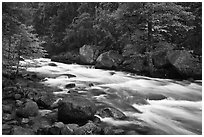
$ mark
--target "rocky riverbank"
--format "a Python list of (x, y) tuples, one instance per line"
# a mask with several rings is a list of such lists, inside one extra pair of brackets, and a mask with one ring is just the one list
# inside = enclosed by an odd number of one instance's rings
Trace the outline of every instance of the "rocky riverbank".
[(198, 58), (193, 56), (190, 52), (183, 50), (178, 50), (174, 49), (171, 45), (167, 45), (163, 44), (159, 45), (154, 51), (150, 53), (152, 58), (151, 58), (154, 67), (151, 71), (149, 67), (147, 55), (138, 53), (134, 46), (129, 44), (130, 45), (125, 46), (121, 54), (114, 50), (104, 51), (100, 51), (100, 48), (92, 45), (85, 45), (78, 50), (80, 51), (73, 51), (51, 57), (52, 61), (56, 61), (66, 63), (76, 63), (80, 64), (93, 65), (97, 68), (104, 69), (120, 70), (134, 73), (147, 76), (160, 78), (183, 79), (202, 79), (202, 61)]
[[(37, 76), (36, 73), (27, 72), (25, 71), (18, 76), (14, 79), (11, 79), (11, 75), (3, 74), (3, 88), (2, 92), (3, 98), (2, 103), (2, 123), (3, 121), (2, 130), (2, 134), (5, 135), (72, 135), (103, 135), (132, 134), (151, 134), (150, 128), (137, 126), (134, 130), (126, 130), (116, 127), (104, 124), (102, 124), (100, 118), (110, 117), (110, 118), (121, 120), (127, 119), (126, 118), (125, 114), (115, 108), (100, 103), (96, 104), (89, 99), (84, 97), (77, 93), (80, 89), (74, 85), (67, 85), (67, 89), (72, 88), (72, 90), (69, 90), (69, 95), (64, 96), (57, 96), (52, 93), (54, 92), (58, 92), (60, 89), (48, 87), (39, 83), (45, 78)], [(98, 94), (104, 94), (98, 92)]]
[(22, 66), (29, 66), (26, 71), (21, 71), (17, 77), (10, 73), (3, 73), (2, 91), (3, 95), (2, 104), (2, 110), (3, 114), (2, 121), (3, 123), (2, 128), (3, 134), (21, 135), (25, 134), (30, 135), (34, 134), (43, 135), (41, 134), (50, 135), (114, 135), (120, 134), (124, 135), (135, 134), (143, 135), (147, 134), (151, 135), (156, 134), (201, 134), (201, 130), (202, 98), (202, 81), (177, 81), (169, 79), (160, 79), (141, 76), (119, 71), (95, 69), (90, 66), (74, 64), (68, 64), (53, 62), (48, 59), (40, 59), (20, 61)]

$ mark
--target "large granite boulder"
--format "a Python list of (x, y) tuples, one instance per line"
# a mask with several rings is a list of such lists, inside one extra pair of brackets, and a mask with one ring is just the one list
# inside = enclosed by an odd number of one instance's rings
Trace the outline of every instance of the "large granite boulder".
[(101, 128), (96, 125), (91, 121), (88, 122), (88, 123), (80, 127), (75, 129), (74, 132), (75, 135), (97, 135), (98, 134), (99, 135), (101, 131)]
[(152, 58), (154, 66), (157, 68), (161, 68), (167, 66), (169, 63), (167, 57), (167, 51), (156, 51), (158, 52), (154, 52), (152, 55)]
[(19, 126), (15, 126), (13, 129), (13, 135), (34, 135), (35, 134), (33, 130), (28, 128), (24, 128)]
[(97, 57), (98, 53), (99, 52), (95, 46), (91, 45), (85, 45), (79, 49), (80, 59), (82, 63), (87, 64), (93, 64), (95, 61)]
[(63, 122), (66, 123), (82, 123), (86, 121), (94, 118), (94, 113), (95, 115), (96, 109), (95, 104), (91, 101), (83, 97), (71, 95), (63, 99), (58, 102), (59, 106), (58, 107), (58, 120)]
[(137, 55), (131, 56), (125, 59), (122, 65), (124, 69), (124, 70), (132, 72), (142, 72), (146, 70), (146, 64), (145, 66), (146, 62), (146, 57), (144, 55), (138, 54)]
[(104, 68), (111, 69), (116, 68), (118, 67), (121, 62), (122, 64), (123, 59), (122, 55), (121, 55), (116, 51), (110, 50), (110, 51), (103, 53), (97, 58), (96, 63), (96, 68)]
[(130, 56), (144, 53), (146, 51), (146, 47), (144, 46), (142, 46), (138, 44), (133, 44), (135, 45), (131, 44), (126, 44), (128, 45), (125, 45), (122, 52), (122, 56), (125, 57), (130, 57)]
[(174, 49), (174, 45), (171, 44), (166, 42), (160, 42), (158, 43), (157, 43), (156, 47), (152, 55), (152, 60), (155, 67), (158, 68), (168, 67), (169, 65), (168, 57), (167, 57), (170, 51), (172, 51)]
[(21, 107), (16, 110), (16, 115), (22, 117), (33, 117), (38, 115), (38, 109), (39, 111), (38, 106), (35, 102), (34, 102), (31, 100), (28, 101)]
[(169, 61), (171, 65), (173, 65), (178, 72), (184, 77), (191, 77), (197, 79), (201, 79), (202, 77), (202, 65), (201, 61), (200, 61), (196, 58), (193, 57), (188, 51), (182, 50), (175, 50), (170, 53), (169, 53), (168, 57), (168, 61)]
[(51, 107), (51, 106), (55, 101), (56, 99), (54, 95), (52, 94), (51, 94), (45, 93), (47, 94), (43, 94), (36, 100), (38, 101), (36, 101), (39, 107), (47, 109)]

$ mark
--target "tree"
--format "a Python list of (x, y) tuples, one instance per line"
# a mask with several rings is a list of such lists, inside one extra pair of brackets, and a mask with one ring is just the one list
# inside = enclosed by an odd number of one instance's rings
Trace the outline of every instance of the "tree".
[[(155, 47), (157, 42), (164, 41), (171, 43), (180, 44), (183, 42), (186, 33), (193, 29), (194, 26), (189, 23), (190, 21), (194, 20), (195, 16), (184, 7), (176, 3), (168, 2), (156, 2), (152, 3), (148, 2), (146, 3), (121, 3), (121, 4), (118, 9), (117, 15), (120, 20), (126, 20), (126, 27), (127, 25), (129, 29), (130, 27), (129, 35), (134, 35), (138, 36), (139, 36), (140, 40), (136, 37), (140, 43), (144, 43), (142, 45), (146, 47), (146, 52), (148, 56), (149, 60), (150, 72), (154, 71), (153, 70), (153, 66), (151, 58), (151, 52)], [(129, 21), (128, 20), (133, 19), (136, 25)], [(135, 32), (131, 32), (131, 30), (136, 30)], [(137, 31), (139, 34), (137, 35)]]
[(41, 47), (42, 41), (38, 40), (37, 34), (34, 34), (34, 30), (32, 26), (29, 26), (25, 24), (26, 19), (24, 19), (23, 13), (26, 12), (22, 9), (27, 8), (27, 5), (20, 5), (17, 3), (3, 3), (3, 15), (2, 13), (3, 23), (2, 27), (3, 33), (3, 40), (2, 44), (3, 54), (3, 67), (6, 68), (11, 68), (15, 66), (16, 66), (16, 74), (18, 74), (19, 70), (19, 65), (20, 59), (21, 57), (28, 58), (34, 58), (43, 56), (45, 54), (45, 50)]
[(70, 2), (68, 3), (60, 2), (56, 3), (52, 2), (45, 3), (39, 2), (38, 5), (36, 12), (34, 14), (33, 25), (36, 32), (42, 40), (46, 41), (45, 45), (44, 43), (43, 45), (48, 52), (49, 52), (51, 56), (64, 51), (68, 48), (65, 48), (69, 45), (65, 42), (63, 40), (66, 34), (66, 28), (71, 24), (73, 19), (77, 14), (77, 10), (76, 10), (79, 4), (79, 3)]

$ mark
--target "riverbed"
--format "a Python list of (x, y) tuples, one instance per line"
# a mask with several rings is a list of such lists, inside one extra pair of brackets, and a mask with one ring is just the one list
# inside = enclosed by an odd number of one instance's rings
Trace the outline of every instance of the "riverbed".
[[(192, 82), (186, 80), (180, 81), (169, 79), (152, 78), (144, 76), (140, 76), (132, 73), (111, 70), (95, 69), (94, 67), (86, 65), (68, 64), (54, 62), (49, 59), (41, 58), (34, 61), (26, 60), (21, 64), (34, 64), (33, 67), (28, 67), (27, 71), (36, 72), (40, 76), (46, 77), (41, 83), (52, 87), (56, 87), (61, 90), (52, 93), (56, 95), (56, 96), (70, 94), (70, 89), (66, 88), (66, 84), (74, 83), (78, 89), (76, 92), (81, 95), (92, 100), (96, 103), (104, 103), (116, 108), (125, 114), (129, 118), (124, 120), (115, 120), (109, 117), (104, 118), (99, 117), (102, 122), (110, 125), (122, 127), (121, 128), (134, 130), (134, 125), (142, 124), (141, 125), (155, 129), (155, 131), (151, 134), (190, 135), (202, 134), (202, 80), (199, 80)], [(57, 66), (50, 66), (49, 63), (55, 63)], [(70, 75), (76, 76), (71, 78)]]

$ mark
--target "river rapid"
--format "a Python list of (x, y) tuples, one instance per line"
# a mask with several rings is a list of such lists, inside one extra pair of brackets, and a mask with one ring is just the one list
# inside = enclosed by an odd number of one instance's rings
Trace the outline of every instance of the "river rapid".
[[(35, 72), (40, 76), (47, 77), (41, 82), (46, 85), (53, 87), (57, 87), (62, 90), (54, 92), (55, 95), (66, 95), (70, 89), (65, 88), (66, 85), (70, 83), (75, 83), (79, 90), (77, 92), (87, 98), (91, 99), (96, 103), (102, 102), (118, 109), (126, 115), (129, 119), (121, 120), (115, 120), (109, 117), (104, 118), (99, 117), (102, 122), (114, 126), (118, 126), (125, 129), (132, 129), (139, 124), (145, 127), (150, 127), (156, 130), (151, 134), (190, 135), (202, 134), (202, 80), (193, 82), (185, 81), (179, 81), (167, 79), (152, 78), (124, 72), (109, 70), (96, 69), (90, 66), (74, 64), (68, 64), (53, 62), (49, 59), (40, 58), (34, 61), (26, 60), (21, 64), (34, 64), (39, 67), (28, 67), (27, 71)], [(54, 63), (58, 66), (49, 66), (48, 63)], [(77, 77), (69, 77), (67, 74), (75, 75)]]

